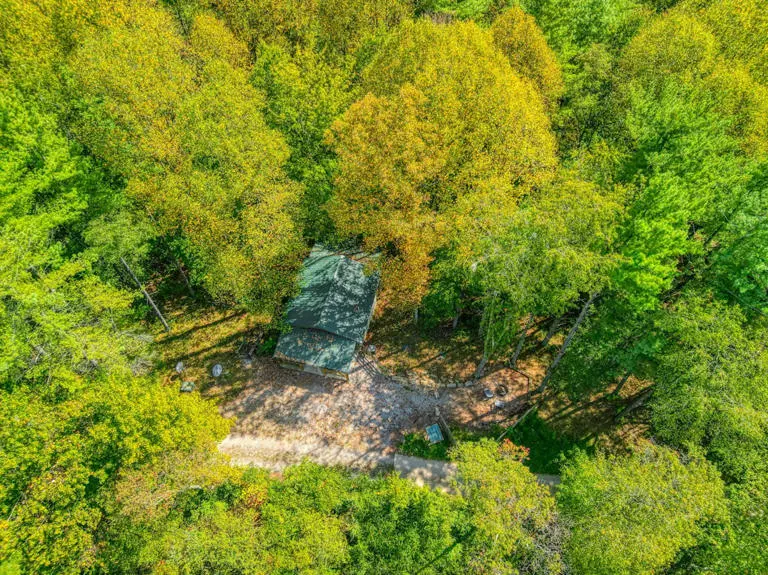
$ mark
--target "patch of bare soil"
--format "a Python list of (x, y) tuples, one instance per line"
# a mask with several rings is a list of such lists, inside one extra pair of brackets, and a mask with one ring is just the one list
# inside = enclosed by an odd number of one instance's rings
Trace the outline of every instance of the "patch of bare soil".
[[(527, 381), (511, 371), (494, 373), (472, 387), (432, 390), (422, 387), (405, 385), (381, 373), (375, 362), (368, 358), (358, 357), (348, 382), (333, 380), (319, 376), (285, 369), (272, 360), (265, 358), (254, 360), (248, 381), (237, 397), (221, 405), (222, 414), (236, 419), (232, 432), (233, 437), (258, 437), (337, 447), (348, 451), (392, 453), (405, 433), (420, 430), (437, 421), (435, 407), (453, 425), (476, 427), (508, 423), (524, 408)], [(482, 395), (486, 386), (497, 392), (496, 399), (489, 400)], [(503, 397), (497, 395), (503, 385), (506, 389)], [(504, 402), (500, 407), (493, 402), (497, 399)]]
[[(182, 381), (193, 381), (200, 392), (218, 401), (223, 415), (237, 418), (231, 435), (260, 440), (320, 446), (342, 465), (351, 453), (392, 453), (404, 434), (424, 431), (424, 427), (437, 421), (436, 407), (451, 426), (482, 430), (496, 424), (502, 426), (511, 424), (529, 405), (530, 392), (543, 377), (553, 345), (547, 350), (530, 349), (518, 364), (519, 372), (506, 367), (503, 361), (489, 362), (485, 377), (467, 388), (463, 386), (471, 380), (481, 351), (469, 334), (446, 329), (427, 336), (400, 320), (378, 325), (368, 340), (376, 346), (375, 357), (359, 357), (348, 383), (282, 368), (270, 358), (251, 358), (247, 356), (263, 331), (268, 319), (204, 307), (186, 306), (182, 302), (166, 309), (173, 331), (158, 336), (166, 383), (178, 387)], [(647, 433), (647, 425), (639, 417), (618, 425), (612, 420), (620, 402), (626, 405), (643, 385), (630, 379), (618, 401), (605, 401), (605, 397), (575, 405), (562, 396), (553, 397), (541, 410), (542, 417), (557, 430), (575, 438), (589, 437), (608, 450), (622, 449)], [(223, 374), (215, 379), (210, 371), (217, 364), (222, 364)], [(181, 360), (185, 367), (180, 375), (173, 368)], [(483, 394), (486, 387), (495, 395), (489, 400)]]

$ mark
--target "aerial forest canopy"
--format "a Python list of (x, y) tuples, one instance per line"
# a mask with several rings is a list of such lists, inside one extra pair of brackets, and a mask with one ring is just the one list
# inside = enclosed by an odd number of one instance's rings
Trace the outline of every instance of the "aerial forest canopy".
[[(768, 571), (768, 0), (0, 0), (0, 575), (103, 573), (204, 574), (753, 574)], [(561, 484), (554, 493), (537, 483), (520, 449), (507, 439), (460, 442), (451, 451), (458, 483), (451, 493), (431, 491), (394, 476), (370, 477), (306, 462), (276, 475), (258, 469), (238, 470), (216, 448), (233, 423), (220, 415), (214, 396), (179, 392), (162, 373), (152, 295), (189, 298), (196, 306), (246, 315), (276, 334), (282, 330), (286, 303), (298, 292), (301, 263), (315, 243), (374, 254), (365, 272), (381, 274), (377, 315), (408, 318), (426, 328), (464, 325), (479, 350), (475, 379), (494, 361), (515, 368), (523, 350), (556, 344), (528, 394), (589, 406), (596, 396), (617, 399), (628, 380), (638, 391), (620, 417), (643, 412), (642, 435), (630, 452), (570, 452), (561, 461)]]

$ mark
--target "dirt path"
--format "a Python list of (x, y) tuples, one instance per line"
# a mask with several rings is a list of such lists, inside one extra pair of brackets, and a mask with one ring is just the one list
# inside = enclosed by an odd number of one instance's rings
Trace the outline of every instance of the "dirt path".
[(231, 433), (218, 447), (237, 465), (253, 465), (279, 471), (307, 459), (328, 466), (341, 466), (368, 472), (395, 470), (419, 484), (450, 491), (456, 468), (450, 463), (394, 454), (403, 432), (423, 430), (426, 425), (436, 423), (435, 407), (448, 419), (466, 425), (480, 425), (505, 418), (505, 414), (482, 396), (482, 389), (488, 382), (469, 388), (442, 389), (437, 392), (424, 387), (404, 385), (380, 372), (373, 361), (359, 356), (347, 382), (334, 381), (320, 376), (283, 369), (270, 359), (255, 360), (250, 368), (249, 379), (242, 392), (222, 406), (223, 415), (236, 418)]
[(420, 486), (428, 486), (432, 488), (452, 493), (456, 491), (454, 484), (456, 477), (456, 468), (455, 464), (444, 461), (429, 460), (417, 457), (395, 454), (393, 460), (395, 471), (402, 477), (410, 480)]
[(308, 442), (291, 441), (265, 437), (246, 436), (231, 434), (219, 444), (219, 451), (230, 456), (233, 465), (252, 465), (278, 471), (307, 459), (323, 465), (332, 466), (337, 465), (365, 471), (389, 469), (393, 467), (393, 455), (376, 450), (358, 451), (343, 448), (338, 445)]
[(434, 423), (435, 407), (447, 401), (444, 396), (437, 397), (432, 393), (410, 389), (381, 374), (373, 363), (362, 359), (357, 361), (347, 382), (335, 380), (282, 368), (270, 359), (254, 361), (248, 383), (237, 397), (221, 406), (223, 415), (236, 417), (236, 422), (232, 430), (233, 436), (246, 436), (254, 438), (278, 438), (283, 441), (335, 447), (342, 451), (392, 453), (402, 431)]
[[(401, 477), (408, 479), (420, 486), (426, 486), (452, 493), (455, 492), (456, 465), (450, 462), (433, 460), (399, 454), (383, 453), (375, 450), (360, 452), (341, 448), (337, 446), (281, 440), (272, 438), (230, 435), (218, 445), (222, 453), (229, 455), (232, 464), (242, 466), (255, 466), (279, 472), (292, 465), (296, 465), (307, 459), (316, 463), (329, 466), (341, 466), (365, 472), (386, 472), (394, 469)], [(554, 489), (560, 482), (560, 477), (553, 475), (537, 474), (537, 481)]]
[(358, 452), (341, 448), (337, 446), (314, 443), (305, 443), (268, 438), (230, 435), (218, 445), (220, 451), (230, 456), (232, 465), (257, 466), (279, 472), (306, 459), (323, 465), (334, 466), (338, 465), (366, 472), (377, 471), (385, 472), (393, 469), (403, 477), (409, 479), (419, 485), (449, 491), (453, 490), (452, 484), (456, 471), (454, 464), (447, 462), (430, 460), (398, 454), (387, 454), (377, 451)]

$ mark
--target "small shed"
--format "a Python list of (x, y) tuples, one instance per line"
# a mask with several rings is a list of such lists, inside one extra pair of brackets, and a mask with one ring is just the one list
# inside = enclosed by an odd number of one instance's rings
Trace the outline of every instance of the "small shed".
[(316, 244), (303, 264), (300, 276), (300, 294), (289, 303), (286, 320), (292, 329), (279, 337), (274, 357), (285, 367), (346, 380), (358, 345), (363, 344), (374, 308), (379, 279), (378, 273), (366, 274), (365, 263), (368, 259), (364, 254), (348, 251), (335, 251)]

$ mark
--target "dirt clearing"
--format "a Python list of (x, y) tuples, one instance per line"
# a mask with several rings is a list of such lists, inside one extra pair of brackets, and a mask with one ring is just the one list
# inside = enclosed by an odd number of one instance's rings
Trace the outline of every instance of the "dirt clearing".
[(404, 433), (420, 430), (437, 421), (435, 409), (439, 408), (442, 415), (452, 424), (478, 427), (512, 420), (518, 408), (511, 389), (502, 409), (482, 396), (484, 386), (494, 384), (484, 381), (472, 387), (434, 390), (425, 387), (405, 385), (381, 373), (373, 360), (358, 357), (348, 382), (337, 381), (315, 375), (283, 369), (269, 358), (253, 360), (248, 381), (234, 400), (224, 402), (220, 408), (224, 416), (237, 418), (230, 437), (266, 438), (356, 452), (393, 453)]

